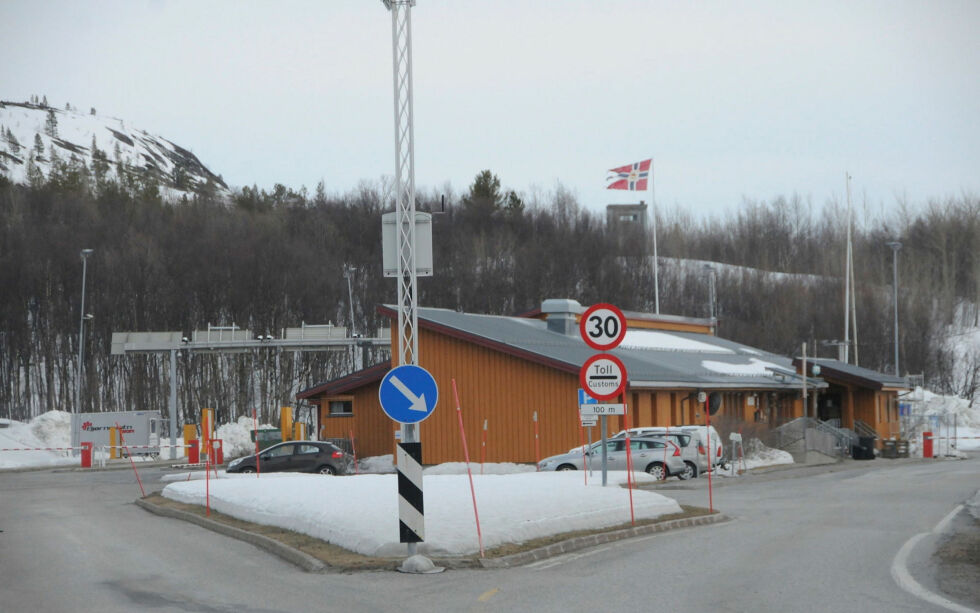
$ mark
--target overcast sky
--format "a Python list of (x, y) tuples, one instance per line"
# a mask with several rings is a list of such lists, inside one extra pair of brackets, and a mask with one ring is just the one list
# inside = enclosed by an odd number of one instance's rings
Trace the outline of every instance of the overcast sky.
[[(980, 1), (652, 2), (621, 0), (420, 0), (412, 11), (414, 77), (416, 181), (419, 188), (465, 190), (479, 170), (492, 169), (505, 186), (526, 193), (547, 193), (561, 183), (589, 208), (650, 198), (650, 194), (605, 190), (606, 169), (653, 156), (656, 203), (708, 215), (734, 209), (745, 199), (767, 200), (796, 193), (818, 205), (843, 196), (845, 168), (853, 175), (852, 193), (876, 206), (980, 193)], [(19, 100), (41, 93), (55, 106), (89, 107), (189, 148), (232, 185), (313, 187), (322, 179), (333, 194), (394, 173), (390, 16), (378, 0), (181, 0), (69, 1), (1, 0), (0, 5), (0, 99)]]

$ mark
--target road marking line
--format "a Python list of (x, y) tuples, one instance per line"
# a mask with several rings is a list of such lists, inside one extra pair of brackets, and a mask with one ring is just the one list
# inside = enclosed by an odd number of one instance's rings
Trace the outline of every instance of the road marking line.
[(938, 523), (931, 533), (927, 532), (918, 534), (909, 539), (901, 548), (892, 563), (891, 572), (892, 577), (900, 587), (917, 598), (958, 613), (978, 613), (973, 609), (959, 604), (928, 590), (920, 584), (912, 577), (907, 568), (907, 561), (916, 544), (924, 538), (932, 534), (941, 534), (956, 515), (961, 511), (964, 506), (960, 505)]
[(499, 588), (495, 588), (485, 592), (478, 597), (479, 602), (486, 602), (496, 594), (499, 592)]
[(959, 505), (937, 524), (933, 530), (934, 533), (939, 534), (944, 533), (948, 525), (959, 512), (964, 508), (963, 505)]

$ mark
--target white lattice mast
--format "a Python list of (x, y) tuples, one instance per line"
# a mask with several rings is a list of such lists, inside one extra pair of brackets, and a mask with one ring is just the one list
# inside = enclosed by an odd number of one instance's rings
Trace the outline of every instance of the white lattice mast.
[(398, 364), (418, 364), (417, 313), (417, 276), (415, 262), (415, 210), (414, 145), (411, 34), (411, 7), (415, 5), (415, 0), (381, 0), (392, 16), (393, 78), (394, 94), (396, 239), (398, 271)]

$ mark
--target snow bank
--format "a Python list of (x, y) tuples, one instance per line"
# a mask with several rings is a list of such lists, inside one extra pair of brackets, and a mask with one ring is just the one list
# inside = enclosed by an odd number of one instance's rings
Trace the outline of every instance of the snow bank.
[[(253, 417), (244, 415), (239, 417), (237, 421), (220, 425), (216, 431), (215, 436), (222, 441), (223, 451), (226, 461), (247, 455), (254, 454), (255, 445), (251, 438), (251, 434), (254, 428)], [(258, 428), (271, 428), (270, 424), (260, 424)]]
[[(273, 525), (304, 533), (366, 555), (403, 556), (406, 545), (399, 543), (397, 480), (395, 475), (364, 475), (341, 477), (283, 474), (278, 478), (217, 479), (210, 483), (212, 509), (248, 521)], [(485, 547), (489, 548), (575, 530), (600, 528), (630, 522), (629, 491), (620, 487), (603, 487), (593, 482), (585, 486), (580, 472), (515, 473), (510, 475), (473, 475)], [(427, 475), (425, 479), (426, 537), (419, 552), (430, 554), (471, 554), (479, 551), (468, 478), (464, 475)], [(681, 511), (676, 501), (650, 491), (633, 490), (636, 519), (648, 519)], [(185, 503), (204, 505), (205, 484), (199, 481), (172, 483), (163, 490), (163, 496)], [(614, 485), (626, 481), (626, 472), (609, 473), (609, 482)]]
[[(67, 447), (70, 439), (69, 430), (70, 416), (62, 411), (51, 411), (35, 418), (28, 424), (12, 420), (0, 419), (0, 449), (11, 448)], [(78, 465), (79, 459), (68, 456), (69, 452), (51, 451), (0, 451), (0, 468), (16, 468), (41, 466)], [(68, 416), (67, 423), (64, 416)]]

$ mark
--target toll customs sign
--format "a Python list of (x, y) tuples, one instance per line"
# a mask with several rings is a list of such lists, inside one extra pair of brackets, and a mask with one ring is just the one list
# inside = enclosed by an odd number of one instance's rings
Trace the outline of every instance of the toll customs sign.
[(588, 395), (597, 400), (609, 400), (619, 395), (625, 387), (627, 378), (626, 369), (622, 362), (615, 355), (601, 353), (591, 357), (585, 362), (580, 371), (580, 382), (582, 387)]

